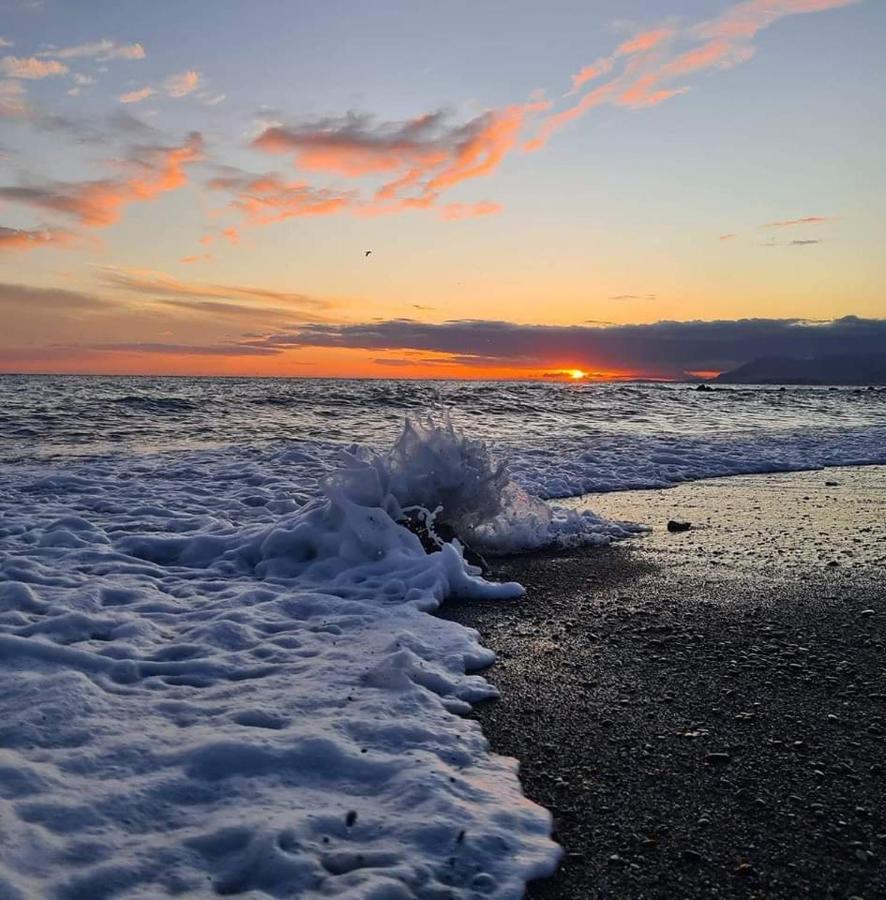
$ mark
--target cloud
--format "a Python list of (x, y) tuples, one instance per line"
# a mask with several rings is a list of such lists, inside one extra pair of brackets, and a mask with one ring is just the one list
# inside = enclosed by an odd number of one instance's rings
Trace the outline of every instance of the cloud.
[(151, 342), (130, 342), (126, 343), (102, 343), (83, 345), (82, 349), (109, 353), (182, 355), (193, 356), (228, 356), (232, 357), (253, 356), (269, 356), (278, 355), (281, 351), (275, 348), (258, 347), (236, 344), (193, 345)]
[(803, 225), (816, 224), (820, 224), (831, 221), (834, 221), (834, 217), (824, 216), (810, 216), (796, 219), (770, 222), (760, 227), (769, 228), (778, 228), (793, 227)]
[(19, 81), (5, 80), (0, 80), (0, 118), (21, 118), (27, 116), (31, 110), (27, 101), (24, 87)]
[(201, 79), (201, 74), (195, 70), (187, 70), (187, 71), (169, 76), (164, 82), (164, 88), (169, 97), (180, 98), (192, 93), (199, 86)]
[[(537, 92), (528, 101), (490, 109), (465, 120), (441, 108), (404, 120), (381, 120), (364, 113), (289, 122), (279, 111), (263, 109), (257, 121), (261, 126), (251, 146), (265, 154), (287, 156), (299, 173), (323, 176), (336, 182), (284, 178), (277, 174), (219, 176), (209, 186), (234, 194), (228, 208), (249, 226), (263, 225), (295, 217), (341, 213), (365, 216), (435, 209), (444, 220), (456, 220), (500, 211), (494, 201), (442, 204), (442, 194), (463, 183), (493, 174), (513, 150), (538, 151), (557, 130), (603, 104), (632, 109), (656, 106), (691, 89), (677, 81), (710, 69), (726, 69), (748, 61), (756, 51), (750, 40), (761, 30), (784, 16), (845, 6), (854, 0), (752, 0), (732, 6), (718, 17), (679, 27), (669, 24), (645, 29), (622, 41), (607, 55), (574, 73), (567, 106), (543, 99)], [(341, 188), (341, 180), (361, 183), (349, 189)]]
[(584, 326), (527, 325), (500, 321), (459, 320), (436, 324), (399, 319), (361, 324), (309, 324), (251, 341), (250, 346), (351, 348), (369, 351), (419, 351), (447, 356), (473, 366), (506, 366), (530, 370), (568, 368), (678, 379), (690, 371), (722, 371), (762, 356), (788, 356), (803, 357), (851, 353), (886, 353), (886, 320), (846, 317), (828, 322), (809, 322), (793, 319), (751, 319), (731, 321), (660, 322), (646, 325)]
[(572, 91), (569, 93), (575, 93), (584, 85), (590, 81), (595, 80), (612, 71), (614, 64), (614, 60), (610, 57), (602, 58), (591, 64), (584, 67), (576, 73), (571, 76), (572, 86)]
[(801, 240), (797, 239), (797, 240), (784, 241), (770, 240), (764, 243), (759, 244), (758, 246), (767, 247), (802, 246), (818, 244), (825, 242), (821, 239), (813, 239)]
[[(537, 132), (525, 145), (525, 149), (532, 151), (542, 148), (555, 132), (603, 104), (637, 109), (654, 106), (688, 91), (688, 86), (670, 84), (675, 80), (713, 68), (726, 69), (748, 61), (756, 51), (751, 41), (758, 33), (786, 16), (824, 11), (850, 5), (859, 0), (750, 0), (731, 7), (717, 17), (683, 28), (664, 27), (643, 32), (619, 45), (612, 54), (584, 67), (572, 76), (572, 88), (567, 97), (592, 81), (594, 86), (565, 109), (555, 110), (542, 121)], [(608, 75), (613, 77), (598, 84), (599, 79)], [(689, 46), (678, 50), (680, 44)]]
[(234, 191), (234, 196), (229, 205), (251, 225), (265, 225), (296, 217), (331, 215), (343, 211), (356, 203), (357, 197), (353, 192), (344, 193), (327, 189), (316, 188), (303, 181), (287, 182), (273, 174), (257, 176), (253, 175), (225, 176), (212, 179), (208, 185), (211, 189)]
[(69, 246), (73, 238), (72, 233), (66, 230), (45, 228), (39, 229), (17, 229), (0, 226), (0, 251), (30, 250), (50, 246)]
[(609, 297), (610, 300), (620, 301), (643, 300), (656, 300), (656, 294), (646, 294), (642, 295), (628, 294), (622, 294)]
[(8, 56), (0, 59), (0, 73), (6, 77), (30, 80), (39, 80), (49, 77), (63, 75), (68, 72), (68, 67), (57, 60), (42, 60), (35, 57), (22, 57)]
[(78, 182), (49, 182), (36, 186), (12, 186), (0, 187), (0, 198), (9, 201), (72, 217), (82, 225), (94, 227), (105, 227), (119, 220), (122, 208), (131, 203), (147, 201), (160, 194), (178, 189), (187, 183), (186, 167), (203, 157), (203, 141), (199, 133), (192, 133), (181, 145), (169, 147), (161, 146), (135, 147), (120, 166), (127, 173), (124, 177)]
[(860, 0), (748, 0), (733, 6), (720, 15), (697, 26), (698, 33), (705, 37), (735, 40), (747, 40), (752, 38), (759, 32), (784, 17), (797, 14), (818, 12), (852, 5)]
[(107, 301), (89, 294), (64, 289), (36, 287), (13, 283), (0, 283), (0, 308), (16, 309), (20, 308), (32, 313), (36, 310), (50, 312), (72, 311), (79, 313), (106, 309), (110, 305)]
[(616, 51), (616, 55), (621, 56), (648, 51), (658, 46), (669, 38), (675, 33), (673, 28), (664, 27), (639, 33), (633, 37), (620, 44)]
[(127, 104), (132, 104), (140, 102), (157, 93), (154, 89), (146, 85), (145, 87), (121, 94), (118, 98), (120, 103)]
[(93, 58), (101, 62), (121, 59), (128, 60), (138, 60), (143, 59), (147, 56), (141, 43), (121, 44), (106, 38), (97, 41), (60, 48), (47, 49), (37, 55), (43, 57), (53, 57), (57, 59), (70, 59)]
[(248, 285), (231, 285), (215, 283), (183, 281), (165, 273), (148, 270), (111, 268), (101, 270), (99, 278), (107, 285), (131, 292), (154, 297), (180, 298), (200, 298), (216, 300), (247, 300), (278, 304), (290, 315), (295, 315), (304, 309), (321, 309), (327, 306), (327, 302), (303, 294)]
[(7, 48), (13, 46), (13, 42), (9, 40), (2, 36), (0, 36), (0, 48)]
[(729, 241), (734, 239), (738, 236), (734, 233), (727, 233), (719, 236), (719, 241)]
[(610, 56), (601, 58), (571, 76), (572, 86), (570, 93), (574, 93), (589, 81), (596, 80), (612, 71), (620, 57), (629, 56), (637, 53), (649, 51), (671, 38), (675, 32), (673, 28), (663, 27), (639, 33), (632, 38), (622, 42)]
[(384, 180), (371, 199), (365, 198), (358, 203), (366, 213), (397, 211), (406, 208), (426, 208), (433, 205), (440, 194), (462, 182), (493, 173), (502, 160), (517, 144), (520, 131), (528, 116), (547, 108), (547, 102), (537, 101), (485, 112), (465, 122), (452, 121), (443, 111), (432, 112), (410, 120), (397, 122), (377, 122), (368, 116), (352, 113), (340, 119), (329, 119), (292, 126), (274, 125), (263, 130), (253, 142), (254, 147), (267, 153), (291, 155), (295, 166), (304, 171), (321, 172), (353, 179), (368, 176), (382, 176)]
[(194, 313), (203, 316), (230, 318), (245, 318), (252, 322), (279, 320), (293, 318), (292, 310), (283, 308), (232, 303), (208, 300), (168, 299), (157, 300), (157, 304), (177, 310)]
[(117, 108), (107, 117), (107, 123), (113, 131), (128, 137), (137, 136), (142, 139), (152, 138), (156, 139), (159, 134), (158, 130), (125, 110)]

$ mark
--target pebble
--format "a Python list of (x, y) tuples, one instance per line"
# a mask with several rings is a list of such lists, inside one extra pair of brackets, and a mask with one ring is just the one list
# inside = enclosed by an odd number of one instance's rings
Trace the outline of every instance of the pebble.
[(707, 763), (713, 765), (725, 765), (731, 763), (731, 757), (729, 753), (723, 752), (712, 752), (707, 754), (705, 758)]

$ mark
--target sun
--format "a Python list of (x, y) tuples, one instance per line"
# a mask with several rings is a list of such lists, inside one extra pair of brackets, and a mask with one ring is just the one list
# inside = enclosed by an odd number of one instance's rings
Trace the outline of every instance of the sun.
[(582, 370), (578, 369), (573, 369), (568, 372), (569, 377), (574, 380), (578, 380), (582, 379), (586, 377), (586, 373)]

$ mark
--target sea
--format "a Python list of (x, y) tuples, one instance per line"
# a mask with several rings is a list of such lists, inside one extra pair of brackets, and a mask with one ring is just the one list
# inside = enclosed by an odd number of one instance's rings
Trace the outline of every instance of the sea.
[(522, 897), (527, 881), (552, 873), (562, 852), (553, 838), (551, 814), (522, 795), (516, 761), (492, 753), (469, 709), (498, 692), (482, 671), (495, 660), (475, 631), (432, 615), (442, 601), (470, 597), (501, 604), (523, 593), (520, 584), (497, 582), (472, 561), (467, 546), (489, 557), (559, 546), (589, 552), (613, 541), (642, 540), (645, 523), (610, 522), (578, 504), (556, 501), (593, 492), (671, 486), (687, 480), (761, 472), (886, 463), (886, 390), (861, 388), (724, 386), (702, 391), (692, 384), (486, 382), (35, 376), (6, 375), (0, 386), (0, 896), (73, 898), (237, 895), (363, 898), (367, 900)]

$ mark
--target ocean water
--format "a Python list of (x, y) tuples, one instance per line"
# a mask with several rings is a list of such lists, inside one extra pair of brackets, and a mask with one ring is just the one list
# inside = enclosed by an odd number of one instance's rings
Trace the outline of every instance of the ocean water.
[(548, 813), (522, 796), (515, 761), (492, 754), (477, 724), (462, 714), (496, 689), (478, 671), (494, 659), (473, 631), (430, 614), (444, 599), (471, 596), (499, 604), (521, 593), (520, 585), (492, 583), (464, 559), (460, 544), (442, 542), (432, 554), (400, 522), (407, 511), (436, 529), (442, 521), (486, 554), (632, 539), (643, 527), (558, 507), (554, 499), (593, 490), (661, 486), (712, 475), (886, 462), (886, 391), (731, 388), (700, 393), (685, 385), (516, 384), (210, 379), (2, 377), (0, 384), (0, 896), (72, 898), (235, 895), (366, 898), (519, 898), (528, 879), (551, 873), (559, 860)]
[(29, 461), (111, 454), (136, 457), (148, 453), (210, 450), (271, 456), (282, 448), (301, 447), (319, 460), (332, 458), (340, 447), (357, 443), (382, 449), (391, 445), (408, 417), (446, 414), (471, 437), (486, 441), (497, 456), (507, 461), (516, 480), (541, 497), (564, 497), (590, 491), (658, 487), (686, 479), (763, 471), (886, 462), (886, 391), (858, 388), (756, 387), (731, 386), (700, 393), (692, 385), (637, 383), (437, 382), (301, 379), (0, 376), (0, 461)]

